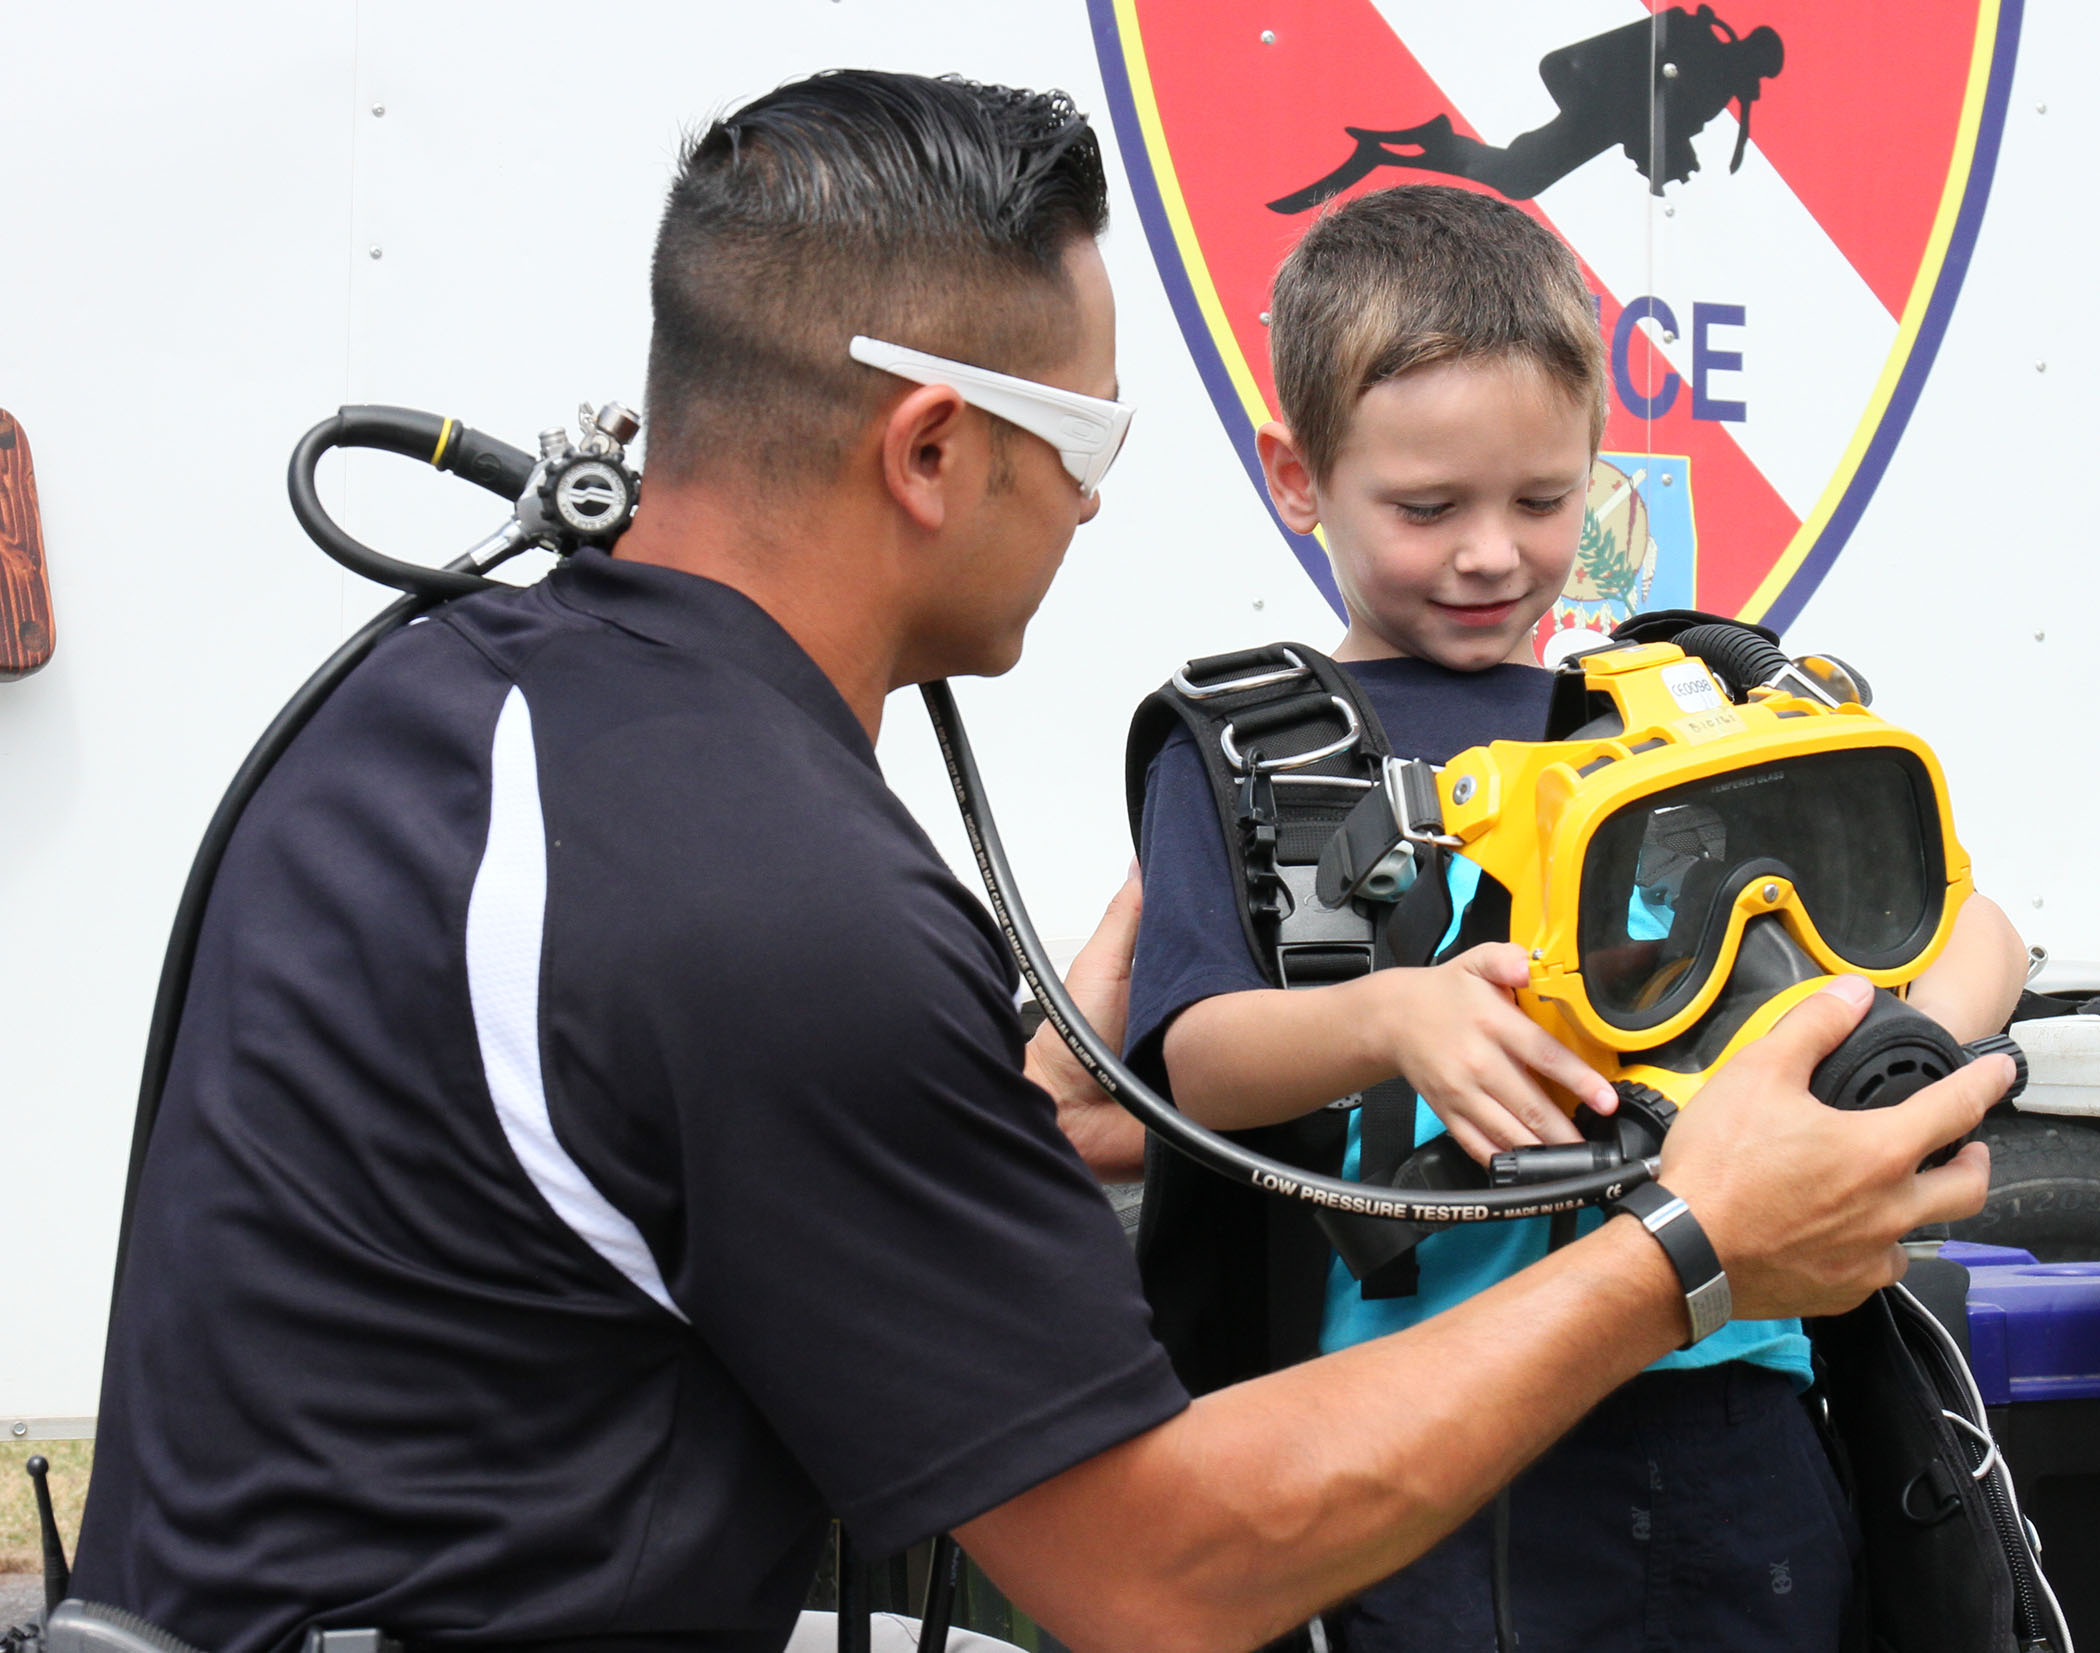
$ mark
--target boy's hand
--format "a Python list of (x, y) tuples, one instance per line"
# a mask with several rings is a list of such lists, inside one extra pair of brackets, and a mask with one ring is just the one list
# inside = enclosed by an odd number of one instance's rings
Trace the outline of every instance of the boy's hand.
[(1509, 943), (1488, 943), (1435, 967), (1381, 971), (1368, 980), (1377, 983), (1388, 1012), (1382, 1023), (1397, 1068), (1416, 1089), (1468, 1155), (1484, 1164), (1498, 1150), (1539, 1143), (1573, 1143), (1581, 1138), (1568, 1116), (1551, 1100), (1534, 1075), (1555, 1083), (1602, 1114), (1617, 1106), (1612, 1086), (1515, 1007), (1513, 992), (1530, 978), (1523, 948)]

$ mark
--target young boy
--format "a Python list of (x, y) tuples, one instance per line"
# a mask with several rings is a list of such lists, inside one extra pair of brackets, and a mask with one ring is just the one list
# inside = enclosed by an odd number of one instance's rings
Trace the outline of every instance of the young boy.
[[(1495, 198), (1447, 187), (1399, 186), (1362, 197), (1314, 225), (1277, 275), (1270, 339), (1284, 418), (1257, 435), (1272, 502), (1296, 532), (1322, 527), (1349, 622), (1335, 656), (1352, 673), (1399, 755), (1441, 762), (1476, 744), (1543, 733), (1550, 675), (1532, 664), (1530, 634), (1568, 579), (1607, 407), (1597, 315), (1573, 255), (1533, 220)], [(1510, 1528), (1514, 1618), (1526, 1653), (1685, 1648), (1836, 1649), (1858, 1540), (1798, 1394), (1812, 1376), (1798, 1322), (1737, 1323), (1666, 1359), (1608, 1401), (1514, 1485)], [(1166, 1078), (1181, 1109), (1217, 1129), (1275, 1126), (1402, 1073), (1418, 1091), (1416, 1142), (1446, 1130), (1476, 1160), (1508, 1146), (1579, 1139), (1541, 1080), (1608, 1112), (1611, 1088), (1514, 1007), (1510, 991), (1527, 980), (1520, 947), (1484, 944), (1432, 968), (1383, 970), (1336, 986), (1273, 991), (1243, 941), (1233, 879), (1201, 761), (1185, 732), (1164, 746), (1148, 777), (1142, 853), (1146, 895), (1129, 1005), (1132, 1058)], [(1336, 1622), (1351, 1653), (1491, 1653), (1489, 1519), (1482, 1513), (1422, 1559), (1347, 1607)], [(1422, 1241), (1416, 1294), (1368, 1301), (1337, 1258), (1327, 1258), (1320, 1353), (1402, 1328), (1447, 1308), (1544, 1255), (1546, 1222), (1463, 1224)], [(1978, 897), (1912, 998), (1963, 1040), (1996, 1030), (2016, 999), (2025, 958), (2002, 913)], [(1321, 1279), (1284, 1280), (1271, 1263), (1266, 1291), (1320, 1293)], [(1355, 1124), (1344, 1174), (1356, 1174)]]

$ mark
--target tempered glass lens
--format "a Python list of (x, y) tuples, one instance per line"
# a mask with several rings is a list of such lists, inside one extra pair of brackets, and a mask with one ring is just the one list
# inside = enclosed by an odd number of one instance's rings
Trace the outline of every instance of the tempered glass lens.
[(1776, 876), (1790, 878), (1818, 932), (1841, 957), (1860, 968), (1891, 969), (1914, 958), (1936, 927), (1944, 894), (1944, 853), (1931, 781), (1912, 753), (1887, 748), (1812, 755), (1736, 771), (1652, 795), (1613, 813), (1592, 837), (1582, 874), (1578, 931), (1581, 965), (1591, 1003), (1608, 1021), (1630, 1028), (1654, 1026), (1690, 1002), (1719, 961), (1732, 902), (1747, 883)]

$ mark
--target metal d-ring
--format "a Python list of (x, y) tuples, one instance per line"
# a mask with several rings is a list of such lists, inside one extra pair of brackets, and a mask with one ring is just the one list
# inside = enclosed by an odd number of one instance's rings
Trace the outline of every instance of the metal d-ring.
[[(1340, 696), (1329, 696), (1330, 702), (1342, 716), (1346, 731), (1340, 739), (1302, 753), (1278, 758), (1259, 758), (1255, 772), (1264, 773), (1300, 769), (1351, 750), (1357, 743), (1360, 733), (1360, 724), (1354, 708)], [(1220, 749), (1234, 771), (1244, 773), (1247, 767), (1234, 741), (1235, 727), (1229, 720), (1219, 734)]]
[(1280, 648), (1279, 652), (1289, 665), (1215, 683), (1197, 684), (1187, 676), (1188, 661), (1172, 674), (1171, 681), (1176, 690), (1189, 699), (1202, 700), (1269, 686), (1312, 675), (1301, 659), (1292, 649)]

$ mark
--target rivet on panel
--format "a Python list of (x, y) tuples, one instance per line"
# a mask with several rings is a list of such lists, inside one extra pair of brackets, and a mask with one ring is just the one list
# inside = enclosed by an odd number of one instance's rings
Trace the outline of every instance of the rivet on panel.
[(1277, 39), (1274, 30), (1262, 30), (1260, 37), (1261, 43), (1265, 45), (1273, 45)]
[(370, 113), (375, 118), (383, 118), (386, 113), (386, 106), (382, 103), (374, 103), (371, 107)]
[(368, 249), (368, 256), (375, 261), (384, 258), (383, 248), (377, 244), (373, 244)]

